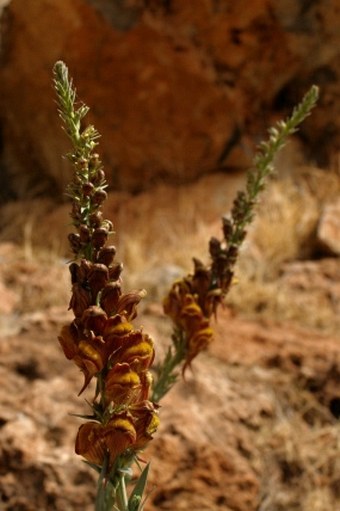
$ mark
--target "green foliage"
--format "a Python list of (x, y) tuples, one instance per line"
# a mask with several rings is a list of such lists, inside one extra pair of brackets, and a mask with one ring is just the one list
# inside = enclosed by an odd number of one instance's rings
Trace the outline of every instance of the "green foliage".
[[(264, 190), (268, 179), (274, 171), (274, 160), (279, 151), (283, 148), (289, 137), (296, 132), (300, 124), (308, 117), (315, 106), (319, 95), (319, 90), (317, 86), (312, 86), (301, 101), (294, 109), (290, 117), (285, 121), (280, 121), (273, 127), (269, 129), (269, 139), (260, 144), (254, 157), (254, 168), (248, 171), (245, 190), (238, 192), (232, 207), (230, 217), (222, 217), (222, 228), (224, 236), (224, 246), (220, 246), (218, 251), (211, 252), (214, 280), (220, 283), (227, 282), (227, 289), (221, 289), (224, 293), (228, 291), (231, 278), (231, 271), (237, 260), (238, 250), (247, 235), (246, 228), (253, 220), (255, 213), (255, 208), (259, 197)], [(224, 256), (224, 262), (220, 262), (221, 256)], [(229, 279), (224, 277), (229, 274)]]
[(69, 76), (67, 66), (59, 60), (54, 67), (54, 84), (57, 95), (59, 108), (58, 109), (59, 115), (63, 122), (65, 130), (72, 144), (72, 152), (67, 155), (74, 168), (73, 178), (66, 191), (73, 203), (73, 208), (71, 214), (73, 225), (78, 229), (79, 233), (70, 233), (69, 238), (72, 250), (76, 258), (84, 258), (90, 261), (94, 261), (95, 249), (94, 251), (95, 240), (98, 236), (98, 227), (107, 229), (108, 233), (112, 232), (112, 224), (108, 221), (101, 221), (100, 210), (103, 202), (107, 195), (105, 191), (107, 184), (105, 176), (99, 156), (95, 151), (100, 135), (92, 125), (82, 128), (82, 121), (90, 109), (84, 104), (76, 105), (76, 91)]
[(186, 353), (186, 340), (183, 332), (179, 329), (175, 329), (172, 338), (172, 346), (169, 346), (166, 354), (162, 362), (155, 366), (154, 370), (155, 374), (155, 380), (152, 392), (152, 400), (158, 403), (169, 391), (176, 382), (180, 374), (179, 369), (185, 359)]
[(132, 491), (129, 498), (128, 505), (128, 511), (142, 511), (143, 507), (143, 503), (142, 499), (145, 491), (149, 470), (150, 464), (148, 463), (145, 467), (138, 479), (135, 486)]

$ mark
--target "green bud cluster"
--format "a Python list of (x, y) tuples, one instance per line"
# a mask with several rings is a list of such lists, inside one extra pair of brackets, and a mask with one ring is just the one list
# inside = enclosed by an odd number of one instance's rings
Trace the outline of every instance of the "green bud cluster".
[(105, 220), (101, 211), (102, 205), (107, 197), (107, 184), (104, 171), (99, 156), (95, 151), (100, 135), (92, 125), (82, 128), (81, 122), (90, 109), (83, 103), (76, 109), (76, 91), (73, 87), (72, 81), (69, 77), (66, 65), (59, 60), (54, 67), (54, 83), (58, 98), (59, 107), (58, 112), (64, 124), (66, 132), (72, 143), (73, 151), (67, 155), (73, 166), (73, 178), (65, 191), (72, 201), (72, 210), (70, 214), (72, 221), (78, 232), (69, 234), (68, 239), (75, 258), (84, 258), (90, 261), (96, 261), (98, 253), (104, 246), (109, 234), (113, 232), (113, 225), (109, 220)]

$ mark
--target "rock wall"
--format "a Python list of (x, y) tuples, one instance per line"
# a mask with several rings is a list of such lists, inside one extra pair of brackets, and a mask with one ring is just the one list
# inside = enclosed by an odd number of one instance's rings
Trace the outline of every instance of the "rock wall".
[(203, 174), (247, 166), (256, 143), (265, 135), (266, 128), (279, 115), (285, 115), (313, 82), (322, 87), (320, 105), (302, 128), (301, 135), (307, 151), (306, 156), (327, 166), (340, 150), (340, 106), (339, 97), (340, 45), (340, 6), (338, 0), (206, 0), (27, 0), (11, 0), (3, 10), (1, 18), (1, 50), (0, 73), (3, 188), (0, 197), (36, 195), (50, 191), (60, 195), (69, 175), (68, 163), (60, 157), (69, 149), (56, 114), (51, 71), (55, 60), (64, 59), (75, 81), (79, 95), (91, 108), (90, 119), (101, 133), (100, 150), (111, 187), (132, 191), (144, 190), (161, 179), (174, 183), (190, 181)]

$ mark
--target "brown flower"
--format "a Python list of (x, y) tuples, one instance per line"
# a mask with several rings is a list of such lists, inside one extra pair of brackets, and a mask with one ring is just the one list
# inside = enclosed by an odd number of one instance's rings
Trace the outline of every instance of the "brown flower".
[(94, 305), (87, 308), (84, 312), (81, 318), (81, 324), (83, 328), (88, 331), (92, 331), (96, 335), (102, 335), (107, 321), (108, 319), (107, 315), (104, 310), (97, 306)]
[(173, 320), (176, 325), (181, 326), (180, 317), (184, 301), (186, 296), (192, 292), (188, 283), (185, 279), (181, 279), (174, 282), (168, 294), (164, 300), (163, 303), (164, 312)]
[(101, 306), (108, 316), (112, 316), (116, 314), (117, 310), (117, 305), (120, 297), (122, 293), (121, 290), (121, 286), (119, 282), (109, 282), (102, 290), (100, 300), (100, 304)]
[(114, 405), (124, 404), (128, 405), (147, 399), (151, 382), (151, 374), (147, 372), (138, 373), (137, 371), (133, 370), (129, 364), (124, 362), (115, 364), (109, 371), (105, 380), (105, 399), (107, 403), (113, 402)]
[(210, 326), (210, 320), (204, 316), (200, 307), (192, 295), (186, 295), (183, 306), (181, 311), (180, 320), (186, 334), (187, 340), (187, 349), (186, 360), (183, 371), (189, 366), (191, 362), (199, 353), (205, 349), (211, 341), (213, 336), (213, 330)]
[(109, 271), (107, 267), (103, 264), (95, 263), (97, 264), (93, 264), (89, 272), (87, 279), (88, 284), (91, 290), (92, 298), (92, 303), (95, 304), (96, 302), (98, 293), (105, 287), (109, 280)]
[(134, 330), (133, 325), (123, 316), (118, 314), (107, 320), (103, 333), (103, 337), (105, 345), (105, 350), (107, 358), (113, 364), (127, 362), (133, 369), (138, 368), (138, 371), (148, 368), (154, 359), (154, 351), (153, 342), (151, 338), (140, 330)]
[(104, 337), (108, 351), (111, 355), (110, 360), (113, 363), (121, 363), (125, 362), (129, 364), (132, 369), (138, 372), (148, 369), (154, 360), (154, 347), (151, 337), (139, 330), (134, 330), (122, 336), (111, 336), (109, 341)]
[(98, 337), (91, 337), (87, 339), (79, 338), (78, 330), (74, 323), (67, 325), (62, 328), (61, 333), (58, 339), (66, 357), (71, 360), (80, 368), (84, 375), (84, 384), (80, 392), (80, 395), (88, 385), (95, 374), (102, 370), (106, 362), (105, 357), (104, 343), (102, 338)]
[(209, 325), (209, 321), (204, 319), (194, 333), (188, 338), (187, 343), (187, 347), (186, 360), (183, 369), (183, 374), (186, 369), (190, 365), (192, 361), (200, 352), (205, 350), (213, 339), (213, 329)]
[(117, 456), (121, 454), (135, 442), (137, 437), (136, 431), (131, 417), (125, 411), (124, 413), (115, 415), (106, 425), (100, 424), (93, 421), (88, 422), (80, 426), (76, 439), (75, 448), (75, 452), (83, 457), (90, 462), (100, 466), (103, 465), (106, 456), (108, 456), (109, 462), (109, 471), (112, 466)]
[[(198, 301), (198, 296), (190, 293), (190, 287), (188, 279), (175, 282), (164, 302), (164, 312), (169, 315), (176, 325), (184, 331), (186, 340), (186, 360), (184, 365), (183, 372), (189, 366), (191, 362), (200, 352), (206, 348), (211, 341), (213, 336), (213, 331), (210, 325), (210, 317), (206, 317)], [(207, 295), (210, 299), (214, 295)]]
[(104, 287), (101, 294), (100, 302), (101, 306), (109, 316), (113, 316), (119, 314), (125, 317), (128, 321), (132, 321), (137, 315), (137, 306), (140, 301), (146, 294), (145, 290), (132, 291), (122, 295), (120, 284), (117, 282), (113, 283), (111, 282)]
[(144, 449), (147, 444), (152, 438), (158, 427), (160, 422), (157, 410), (157, 405), (155, 405), (149, 401), (145, 401), (139, 403), (134, 406), (130, 407), (130, 411), (134, 419), (134, 424), (137, 436), (134, 447), (137, 450)]
[(74, 314), (76, 318), (80, 318), (86, 309), (90, 306), (91, 302), (91, 295), (89, 290), (84, 288), (83, 286), (78, 283), (74, 283), (72, 287), (72, 294), (69, 306), (69, 309), (72, 309)]
[(132, 291), (122, 295), (119, 300), (117, 306), (117, 313), (124, 315), (127, 319), (129, 321), (133, 320), (137, 315), (137, 306), (143, 297), (144, 298), (146, 295), (146, 291), (144, 289), (140, 290)]

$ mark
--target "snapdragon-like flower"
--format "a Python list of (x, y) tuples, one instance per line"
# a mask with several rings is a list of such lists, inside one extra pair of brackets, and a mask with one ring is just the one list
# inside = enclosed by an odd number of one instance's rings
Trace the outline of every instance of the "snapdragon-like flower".
[(74, 362), (84, 375), (84, 380), (80, 394), (88, 387), (93, 379), (96, 383), (91, 416), (83, 416), (90, 419), (80, 426), (76, 438), (75, 451), (102, 472), (106, 484), (98, 487), (99, 501), (104, 498), (101, 492), (111, 491), (114, 495), (125, 491), (124, 474), (141, 449), (151, 440), (159, 424), (158, 406), (150, 400), (150, 391), (152, 384), (151, 366), (155, 356), (153, 339), (140, 328), (135, 328), (132, 322), (137, 317), (137, 306), (146, 293), (143, 289), (123, 293), (121, 275), (123, 266), (115, 260), (116, 248), (108, 243), (113, 230), (112, 222), (103, 218), (102, 206), (107, 196), (105, 175), (98, 155), (94, 151), (98, 134), (91, 125), (81, 130), (81, 120), (89, 110), (84, 104), (75, 110), (75, 92), (69, 79), (66, 66), (59, 61), (54, 68), (55, 84), (60, 108), (59, 112), (73, 145), (73, 152), (68, 156), (74, 168), (73, 178), (67, 189), (72, 205), (70, 214), (75, 231), (69, 234), (68, 238), (74, 258), (70, 265), (72, 292), (69, 306), (75, 317), (70, 323), (63, 326), (58, 339), (66, 358)]
[(171, 388), (178, 376), (178, 366), (184, 372), (196, 356), (209, 345), (213, 338), (212, 319), (223, 302), (233, 281), (234, 269), (241, 245), (246, 236), (246, 227), (252, 221), (258, 196), (265, 186), (265, 180), (272, 173), (274, 156), (315, 105), (318, 95), (318, 88), (313, 86), (287, 120), (270, 129), (268, 142), (262, 143), (254, 159), (255, 170), (249, 172), (245, 191), (239, 191), (235, 199), (230, 215), (222, 218), (223, 239), (212, 238), (209, 243), (210, 260), (207, 265), (194, 258), (194, 272), (174, 283), (164, 301), (164, 310), (174, 323), (172, 342), (162, 362), (155, 369), (156, 378), (154, 383), (150, 370), (155, 356), (153, 342), (149, 335), (132, 323), (136, 317), (138, 304), (145, 294), (144, 290), (123, 293), (121, 285), (122, 265), (115, 261), (116, 247), (107, 243), (114, 227), (110, 221), (103, 218), (102, 206), (107, 196), (105, 175), (98, 154), (94, 151), (99, 135), (92, 125), (82, 129), (81, 122), (89, 109), (84, 105), (75, 108), (76, 95), (65, 64), (57, 62), (54, 68), (54, 81), (59, 103), (59, 113), (74, 149), (68, 156), (74, 168), (73, 178), (67, 189), (72, 205), (70, 214), (75, 231), (68, 236), (74, 260), (70, 265), (72, 292), (69, 308), (73, 311), (74, 319), (60, 330), (59, 342), (66, 358), (73, 361), (85, 376), (80, 394), (95, 380), (96, 386), (92, 404), (92, 415), (83, 417), (89, 420), (78, 428), (75, 451), (100, 473), (95, 510), (141, 511), (148, 467), (144, 469), (128, 499), (126, 491), (125, 478), (133, 461), (152, 438), (159, 424), (157, 403)]
[(199, 297), (189, 279), (187, 278), (175, 282), (169, 292), (163, 303), (165, 313), (170, 316), (176, 327), (180, 329), (184, 332), (186, 343), (186, 353), (183, 371), (189, 366), (191, 362), (197, 355), (201, 351), (207, 348), (213, 337), (213, 330), (210, 325), (209, 317), (206, 317), (198, 301)]
[(315, 105), (318, 97), (318, 90), (317, 86), (312, 86), (301, 102), (293, 111), (292, 115), (285, 121), (278, 122), (276, 127), (269, 128), (269, 141), (261, 143), (254, 158), (254, 168), (248, 172), (245, 190), (237, 192), (230, 214), (222, 218), (222, 239), (211, 237), (209, 244), (210, 261), (206, 265), (194, 258), (193, 273), (188, 275), (174, 283), (163, 302), (164, 311), (172, 320), (174, 325), (173, 346), (167, 353), (163, 363), (156, 368), (157, 374), (157, 380), (154, 390), (154, 396), (158, 397), (163, 395), (170, 389), (177, 377), (176, 367), (182, 364), (183, 372), (189, 366), (194, 358), (209, 345), (213, 337), (213, 331), (211, 327), (212, 317), (216, 315), (218, 307), (224, 303), (227, 294), (234, 280), (234, 268), (238, 258), (240, 247), (246, 237), (247, 227), (253, 220), (255, 207), (259, 197), (265, 186), (267, 178), (272, 174), (274, 157), (284, 145), (288, 137), (296, 131), (300, 123), (308, 116)]
[(145, 290), (140, 290), (123, 293), (121, 287), (121, 276), (122, 266), (114, 261), (115, 247), (100, 245), (94, 261), (83, 258), (78, 262), (73, 262), (70, 266), (72, 293), (70, 305), (75, 317), (71, 323), (63, 327), (59, 337), (59, 341), (66, 357), (74, 362), (84, 374), (84, 383), (80, 391), (81, 394), (95, 376), (101, 380), (101, 403), (96, 408), (96, 413), (100, 423), (92, 422), (82, 425), (78, 432), (75, 451), (90, 462), (102, 465), (106, 455), (109, 455), (109, 469), (117, 457), (127, 449), (138, 451), (150, 440), (158, 424), (157, 407), (148, 400), (152, 381), (150, 367), (154, 359), (154, 344), (150, 336), (141, 329), (136, 329), (131, 322), (137, 316), (137, 305), (145, 295)]

